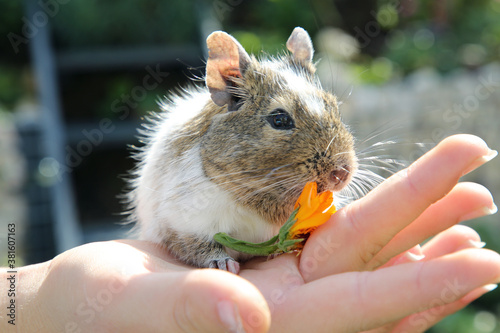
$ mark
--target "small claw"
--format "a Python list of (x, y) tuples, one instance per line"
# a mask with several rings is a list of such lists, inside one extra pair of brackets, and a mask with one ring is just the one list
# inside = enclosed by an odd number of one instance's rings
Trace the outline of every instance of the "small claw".
[(225, 259), (220, 259), (216, 261), (218, 269), (226, 271), (229, 269), (227, 269), (226, 260), (230, 260), (227, 258), (223, 258)]
[(240, 270), (240, 266), (238, 262), (232, 259), (228, 260), (227, 261), (227, 270), (232, 273), (238, 275)]
[(238, 274), (240, 270), (240, 266), (238, 262), (231, 258), (227, 257), (225, 258), (212, 260), (209, 264), (209, 268), (217, 268), (221, 270), (227, 271), (237, 275)]

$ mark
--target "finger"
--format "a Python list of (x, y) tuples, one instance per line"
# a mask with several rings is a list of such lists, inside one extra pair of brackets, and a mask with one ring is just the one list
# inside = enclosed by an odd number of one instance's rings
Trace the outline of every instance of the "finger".
[(435, 307), (419, 313), (413, 314), (397, 322), (391, 323), (382, 327), (373, 330), (362, 332), (365, 333), (419, 333), (425, 331), (446, 317), (462, 309), (473, 301), (486, 293), (495, 289), (497, 285), (493, 284), (477, 288), (459, 300), (442, 306)]
[(478, 233), (470, 227), (462, 225), (455, 225), (439, 234), (427, 242), (423, 247), (423, 251), (427, 259), (435, 258), (438, 257), (467, 248), (481, 248), (485, 246), (485, 242), (482, 242)]
[[(116, 293), (116, 307), (111, 307), (107, 315), (114, 319), (125, 331), (136, 332), (142, 331), (156, 332), (267, 332), (270, 325), (270, 314), (263, 296), (251, 283), (233, 274), (218, 270), (204, 269), (185, 272), (148, 274), (137, 276), (129, 281), (121, 293)], [(148, 314), (148, 318), (138, 318), (130, 314)]]
[[(420, 257), (401, 255), (401, 259), (396, 260), (392, 259), (382, 267), (403, 263), (405, 258), (409, 262), (417, 260), (427, 260), (438, 257), (468, 248), (482, 248), (485, 244), (480, 238), (476, 231), (469, 227), (462, 225), (455, 225), (439, 234), (433, 238), (422, 247)], [(439, 307), (427, 310), (423, 312), (409, 316), (398, 322), (395, 322), (375, 330), (371, 330), (370, 333), (401, 332), (409, 333), (412, 332), (422, 332), (435, 324), (444, 318), (458, 311), (485, 293), (494, 289), (496, 285), (487, 285), (474, 290), (463, 298), (455, 302)]]
[(401, 264), (414, 262), (422, 260), (426, 257), (420, 245), (417, 245), (412, 248), (396, 256), (389, 261), (381, 267), (387, 267)]
[(414, 262), (421, 260), (427, 260), (448, 254), (467, 248), (483, 248), (486, 244), (480, 241), (480, 237), (476, 231), (469, 227), (462, 225), (455, 225), (450, 228), (440, 233), (427, 242), (423, 247), (418, 245), (396, 256), (381, 267), (387, 267), (400, 264)]
[[(471, 291), (486, 284), (497, 283), (500, 279), (500, 255), (492, 251), (481, 249), (469, 249), (431, 260), (393, 266), (374, 271), (345, 273), (316, 280), (296, 289), (273, 314), (273, 326), (275, 321), (284, 320), (288, 314), (297, 314), (289, 317), (284, 330), (326, 332), (357, 332), (376, 328), (401, 319), (411, 314), (455, 302)], [(311, 323), (321, 323), (321, 327), (311, 329)]]
[[(493, 154), (482, 139), (470, 135), (458, 135), (447, 138), (405, 170), (394, 175), (372, 191), (365, 197), (340, 210), (327, 222), (311, 235), (302, 253), (301, 268), (305, 273), (305, 279), (310, 280), (340, 272), (365, 269), (366, 264), (399, 232), (412, 222), (429, 206), (441, 198), (452, 189), (463, 174), (485, 162)], [(314, 271), (307, 270), (308, 260), (318, 262)], [(315, 257), (315, 253), (324, 253), (329, 252), (320, 258)]]
[(368, 268), (374, 268), (379, 266), (398, 254), (422, 242), (432, 236), (462, 221), (495, 213), (496, 209), (491, 194), (486, 188), (481, 185), (472, 183), (459, 183), (453, 188), (451, 192), (442, 199), (429, 207), (413, 222), (392, 238), (388, 244), (379, 252), (375, 256), (368, 264)]
[(495, 284), (490, 284), (475, 289), (462, 298), (449, 304), (432, 308), (422, 312), (408, 316), (399, 322), (390, 332), (395, 333), (416, 333), (425, 331), (446, 317), (462, 309), (473, 301), (486, 293), (496, 289), (497, 285)]

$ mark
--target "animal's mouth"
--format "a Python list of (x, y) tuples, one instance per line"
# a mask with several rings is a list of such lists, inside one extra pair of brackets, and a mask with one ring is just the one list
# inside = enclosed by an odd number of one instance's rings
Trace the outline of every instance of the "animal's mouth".
[(318, 192), (329, 191), (338, 192), (345, 188), (351, 181), (353, 172), (355, 167), (348, 164), (344, 164), (344, 165), (337, 167), (324, 176), (316, 180), (318, 187)]

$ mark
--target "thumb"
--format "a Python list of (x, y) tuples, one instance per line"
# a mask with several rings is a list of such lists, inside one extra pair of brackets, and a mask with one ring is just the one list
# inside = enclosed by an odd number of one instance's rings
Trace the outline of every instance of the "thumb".
[(184, 272), (155, 273), (138, 276), (130, 280), (126, 289), (131, 291), (131, 298), (128, 298), (127, 303), (133, 298), (134, 314), (140, 313), (147, 314), (149, 318), (128, 318), (127, 331), (139, 323), (138, 331), (160, 332), (267, 332), (270, 325), (270, 312), (264, 297), (254, 285), (242, 278), (228, 272), (210, 269), (200, 269)]

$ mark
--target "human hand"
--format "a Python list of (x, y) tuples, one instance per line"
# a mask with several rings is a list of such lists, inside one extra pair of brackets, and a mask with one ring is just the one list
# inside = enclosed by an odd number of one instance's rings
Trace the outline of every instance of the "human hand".
[[(355, 332), (377, 328), (372, 332), (421, 332), (491, 289), (491, 284), (500, 281), (500, 258), (497, 253), (482, 249), (479, 236), (470, 227), (454, 226), (457, 222), (497, 212), (489, 191), (478, 184), (466, 183), (456, 184), (460, 177), (496, 156), (481, 139), (466, 134), (448, 138), (408, 168), (390, 178), (366, 196), (334, 214), (331, 220), (314, 232), (308, 240), (298, 263), (298, 273), (288, 272), (288, 279), (301, 286), (283, 300), (273, 313), (273, 323), (288, 320), (290, 329), (300, 331), (309, 328), (311, 322), (321, 323), (325, 329), (316, 331)], [(286, 290), (288, 286), (282, 281), (266, 288), (273, 290)], [(440, 234), (421, 248), (418, 244), (439, 233)], [(307, 292), (311, 304), (306, 306)], [(291, 312), (304, 315), (290, 316)], [(262, 284), (255, 283), (262, 290)]]
[[(366, 330), (374, 332), (421, 332), (445, 316), (456, 311), (488, 290), (482, 286), (500, 281), (500, 256), (492, 251), (476, 248), (480, 237), (471, 229), (463, 226), (449, 227), (466, 218), (484, 215), (494, 207), (491, 196), (485, 188), (474, 184), (456, 184), (460, 176), (484, 163), (481, 156), (488, 156), (488, 148), (480, 139), (469, 136), (457, 136), (447, 139), (405, 171), (395, 175), (365, 197), (337, 212), (332, 219), (312, 234), (300, 257), (288, 253), (268, 261), (256, 259), (242, 265), (240, 276), (217, 270), (191, 268), (177, 262), (162, 248), (147, 242), (129, 240), (87, 244), (64, 253), (47, 263), (21, 270), (19, 288), (26, 290), (19, 300), (24, 306), (19, 328), (23, 331), (104, 332), (197, 332), (247, 331), (256, 332), (274, 331), (355, 332)], [(415, 246), (428, 237), (441, 233), (421, 248)], [(425, 254), (425, 259), (417, 260), (420, 254)]]

